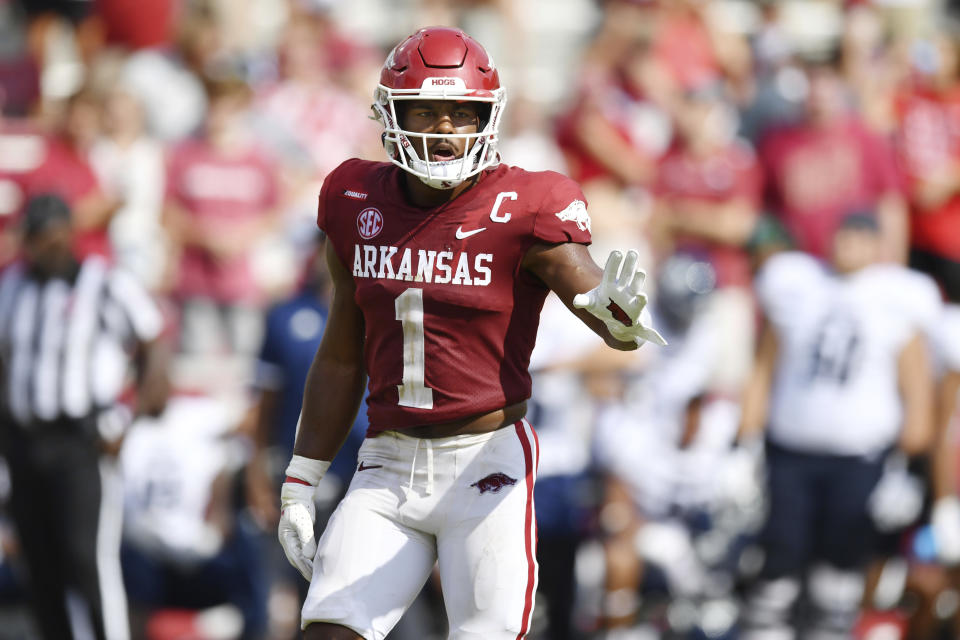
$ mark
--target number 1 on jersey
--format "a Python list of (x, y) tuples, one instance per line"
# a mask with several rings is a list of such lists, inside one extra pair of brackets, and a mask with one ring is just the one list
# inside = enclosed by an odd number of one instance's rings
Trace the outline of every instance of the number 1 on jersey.
[(425, 386), (425, 349), (423, 299), (423, 290), (418, 288), (409, 288), (397, 297), (395, 301), (396, 320), (401, 322), (403, 334), (403, 363), (402, 384), (397, 385), (399, 396), (398, 405), (422, 409), (433, 409), (432, 389)]

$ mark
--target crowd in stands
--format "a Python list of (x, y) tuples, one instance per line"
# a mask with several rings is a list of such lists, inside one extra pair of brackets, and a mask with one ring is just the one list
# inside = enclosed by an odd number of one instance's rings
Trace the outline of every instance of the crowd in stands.
[[(316, 224), (317, 196), (325, 176), (347, 157), (384, 160), (378, 125), (369, 118), (372, 92), (390, 46), (421, 25), (461, 26), (491, 51), (509, 95), (500, 150), (504, 162), (532, 170), (556, 169), (579, 181), (589, 202), (595, 257), (613, 248), (639, 248), (647, 268), (654, 316), (670, 347), (623, 353), (606, 349), (553, 298), (548, 299), (533, 360), (534, 392), (529, 419), (540, 434), (541, 456), (536, 496), (541, 577), (532, 637), (546, 640), (670, 638), (947, 638), (960, 631), (960, 522), (952, 429), (960, 371), (960, 6), (945, 0), (0, 0), (0, 268), (19, 259), (21, 210), (32, 196), (55, 192), (72, 207), (79, 255), (99, 254), (135, 275), (161, 304), (173, 349), (172, 396), (165, 416), (135, 422), (119, 455), (127, 494), (123, 564), (135, 638), (293, 638), (306, 585), (286, 563), (275, 538), (282, 470), (292, 451), (304, 379), (326, 321), (330, 285)], [(771, 381), (770, 326), (779, 331), (780, 363), (810, 306), (824, 317), (812, 323), (813, 378), (833, 380), (843, 401), (858, 403), (847, 368), (889, 369), (895, 433), (872, 449), (872, 433), (850, 425), (851, 448), (807, 439), (785, 454), (783, 429), (760, 435), (788, 393)], [(825, 496), (867, 482), (852, 503), (775, 506), (785, 490), (764, 464), (829, 464), (846, 456), (871, 463), (855, 481), (823, 471)], [(0, 514), (0, 638), (31, 638), (30, 620), (22, 615), (16, 534)], [(444, 638), (442, 603), (430, 583), (391, 638)], [(330, 515), (352, 474), (365, 423), (364, 411), (318, 494), (318, 513)], [(875, 320), (866, 310), (904, 318), (891, 358), (859, 358)], [(883, 285), (851, 284), (861, 268), (908, 265)], [(807, 526), (833, 529), (786, 541), (767, 520), (772, 512), (794, 533)], [(906, 435), (913, 399), (928, 396), (925, 423)], [(817, 541), (862, 531), (856, 554)], [(778, 544), (811, 545), (794, 567)], [(858, 316), (851, 326), (835, 320), (851, 299)], [(869, 523), (842, 519), (833, 508), (874, 516)], [(886, 502), (873, 489), (894, 485)], [(926, 278), (936, 300), (920, 295)]]

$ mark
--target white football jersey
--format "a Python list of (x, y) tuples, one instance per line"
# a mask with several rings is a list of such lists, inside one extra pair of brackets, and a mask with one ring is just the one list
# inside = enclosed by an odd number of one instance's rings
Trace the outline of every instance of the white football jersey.
[(905, 345), (920, 331), (932, 337), (942, 312), (939, 293), (933, 281), (923, 274), (892, 264), (874, 265), (848, 275), (835, 275), (811, 256), (793, 251), (771, 257), (757, 276), (756, 288), (759, 302), (778, 338), (779, 352), (774, 377), (767, 436), (775, 443), (795, 450), (842, 455), (875, 455), (893, 444), (900, 432), (903, 413), (898, 381), (898, 358)]
[(141, 548), (163, 555), (195, 558), (217, 551), (205, 545), (206, 516), (214, 480), (224, 470), (230, 467), (233, 453), (230, 440), (223, 437), (235, 423), (226, 404), (211, 397), (173, 396), (160, 419), (142, 418), (132, 425), (124, 442), (120, 457), (125, 487), (125, 522), (128, 537)]

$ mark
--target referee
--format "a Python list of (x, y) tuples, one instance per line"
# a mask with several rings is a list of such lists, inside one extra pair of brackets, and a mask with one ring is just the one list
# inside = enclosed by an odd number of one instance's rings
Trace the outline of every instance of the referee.
[(12, 483), (12, 512), (29, 569), (31, 600), (39, 627), (45, 640), (79, 639), (124, 640), (129, 637), (126, 600), (119, 563), (122, 495), (113, 460), (130, 415), (116, 403), (132, 363), (136, 371), (137, 412), (156, 413), (163, 408), (167, 391), (165, 366), (157, 341), (163, 318), (152, 300), (133, 278), (110, 267), (104, 259), (93, 256), (80, 262), (74, 257), (71, 213), (66, 202), (50, 194), (31, 199), (24, 210), (22, 259), (0, 272), (0, 444), (9, 466)]

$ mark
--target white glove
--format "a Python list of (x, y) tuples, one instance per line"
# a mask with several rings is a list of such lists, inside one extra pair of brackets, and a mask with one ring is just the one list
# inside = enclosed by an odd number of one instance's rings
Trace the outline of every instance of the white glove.
[(922, 482), (907, 471), (907, 462), (904, 456), (894, 453), (887, 461), (883, 474), (870, 496), (868, 502), (868, 510), (879, 531), (885, 533), (896, 531), (914, 522), (922, 510), (924, 495), (924, 487)]
[(283, 484), (281, 490), (281, 515), (278, 527), (278, 537), (288, 560), (309, 582), (312, 578), (313, 562), (317, 547), (314, 537), (315, 506), (314, 495), (317, 486), (332, 463), (294, 455), (286, 470), (287, 479)]
[(754, 507), (760, 503), (764, 496), (765, 460), (762, 442), (756, 440), (735, 446), (722, 463), (718, 480), (718, 489), (724, 502), (742, 510)]
[(662, 346), (667, 344), (664, 339), (649, 323), (649, 313), (643, 315), (648, 297), (641, 291), (646, 274), (642, 269), (638, 269), (639, 254), (635, 251), (629, 250), (625, 259), (619, 251), (614, 251), (609, 255), (602, 276), (601, 283), (590, 291), (576, 295), (573, 300), (574, 307), (584, 309), (604, 322), (613, 337), (623, 342), (635, 342), (640, 345), (643, 341), (649, 341)]
[(934, 504), (931, 516), (931, 521), (938, 557), (945, 565), (952, 566), (960, 563), (960, 499), (956, 496), (949, 496), (938, 499)]

